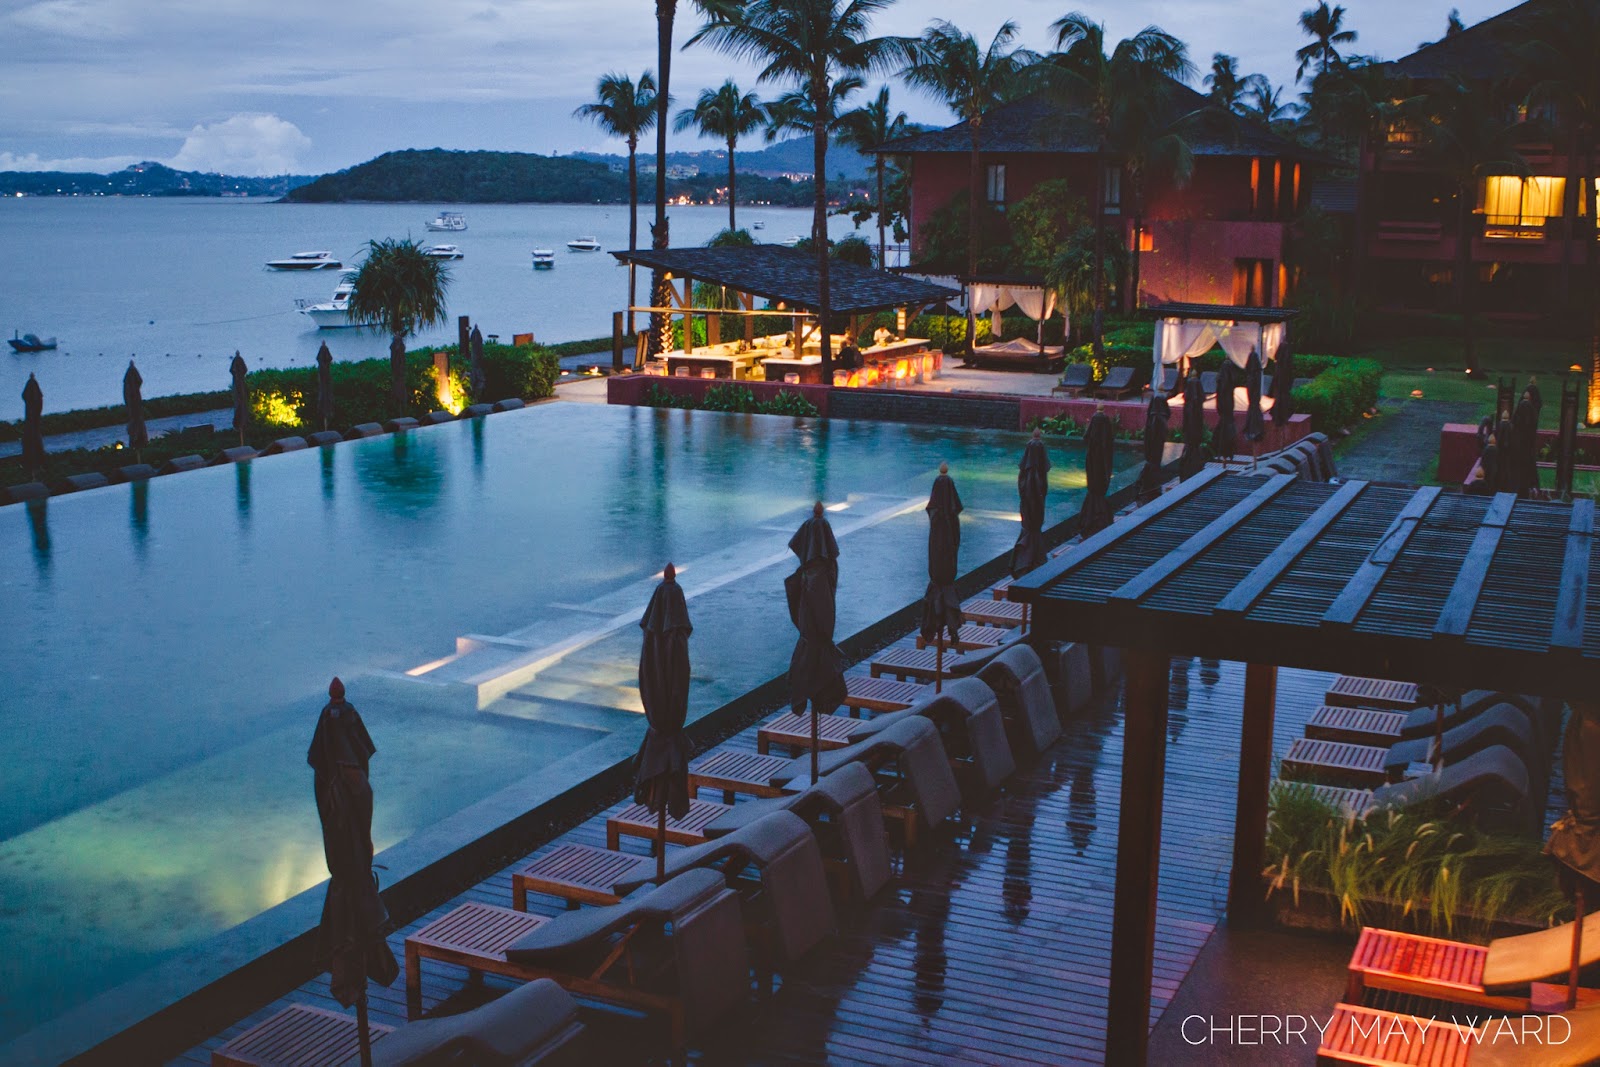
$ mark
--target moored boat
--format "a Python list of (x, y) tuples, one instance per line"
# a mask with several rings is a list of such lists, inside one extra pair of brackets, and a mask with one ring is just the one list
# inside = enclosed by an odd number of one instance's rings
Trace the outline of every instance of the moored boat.
[(333, 257), (329, 250), (295, 252), (289, 257), (267, 261), (267, 269), (285, 271), (299, 271), (333, 269), (342, 269), (342, 263)]
[(567, 242), (568, 250), (582, 252), (598, 252), (602, 250), (602, 246), (595, 236), (582, 236)]
[(463, 258), (463, 254), (457, 245), (449, 244), (439, 244), (435, 245), (425, 246), (421, 249), (422, 254), (431, 258), (439, 260), (458, 260)]
[(430, 231), (459, 232), (468, 229), (463, 212), (441, 211), (438, 216), (426, 223), (426, 228)]
[(18, 337), (14, 335), (13, 339), (8, 339), (8, 343), (15, 352), (36, 352), (57, 349), (57, 341), (55, 337), (41, 338), (34, 334), (30, 333)]
[(551, 270), (555, 265), (555, 253), (552, 249), (544, 248), (534, 248), (532, 252), (532, 265), (535, 270)]
[(348, 313), (349, 300), (352, 293), (355, 270), (345, 272), (329, 301), (313, 305), (304, 300), (297, 300), (296, 304), (300, 312), (310, 317), (319, 329), (351, 328), (366, 325), (361, 321), (351, 318)]

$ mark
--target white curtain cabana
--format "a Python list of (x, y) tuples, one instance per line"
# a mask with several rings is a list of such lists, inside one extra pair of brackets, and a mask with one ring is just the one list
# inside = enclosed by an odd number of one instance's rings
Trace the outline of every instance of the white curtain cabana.
[(1154, 341), (1152, 381), (1160, 381), (1162, 368), (1187, 362), (1204, 354), (1214, 345), (1220, 343), (1230, 360), (1243, 370), (1252, 351), (1258, 352), (1263, 365), (1272, 360), (1284, 341), (1287, 327), (1285, 321), (1233, 320), (1168, 316), (1157, 320)]
[[(967, 287), (975, 315), (990, 314), (992, 338), (998, 342), (1001, 331), (1001, 315), (1005, 309), (1015, 306), (1028, 317), (1039, 323), (1039, 342), (1042, 346), (1043, 322), (1057, 311), (1057, 295), (1055, 289), (1037, 285), (974, 282)], [(1070, 329), (1064, 307), (1061, 313), (1066, 327)]]

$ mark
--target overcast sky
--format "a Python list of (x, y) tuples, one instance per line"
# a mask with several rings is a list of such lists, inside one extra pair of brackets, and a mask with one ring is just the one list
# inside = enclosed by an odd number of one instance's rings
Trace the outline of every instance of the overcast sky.
[[(607, 69), (634, 74), (655, 65), (655, 0), (0, 0), (0, 39), (7, 43), (0, 69), (0, 169), (114, 169), (149, 158), (185, 168), (241, 174), (315, 173), (349, 166), (391, 149), (436, 147), (563, 152), (619, 148), (570, 116)], [(1243, 70), (1265, 72), (1277, 83), (1293, 82), (1300, 0), (1012, 0), (898, 0), (876, 27), (885, 34), (916, 34), (933, 18), (949, 19), (987, 41), (1005, 16), (1019, 22), (1027, 45), (1045, 49), (1049, 23), (1075, 7), (1105, 21), (1110, 37), (1119, 38), (1153, 23), (1183, 38), (1202, 74), (1216, 50), (1238, 55)], [(1470, 25), (1512, 5), (1512, 0), (1346, 0), (1347, 26), (1361, 34), (1352, 51), (1394, 59), (1441, 35), (1453, 5)], [(674, 54), (673, 93), (680, 102), (729, 75), (751, 83), (754, 77), (714, 52), (698, 48)], [(939, 106), (896, 84), (897, 104), (919, 122), (949, 122)], [(680, 0), (679, 45), (700, 22), (688, 0)], [(673, 137), (674, 148), (710, 148), (687, 135)]]

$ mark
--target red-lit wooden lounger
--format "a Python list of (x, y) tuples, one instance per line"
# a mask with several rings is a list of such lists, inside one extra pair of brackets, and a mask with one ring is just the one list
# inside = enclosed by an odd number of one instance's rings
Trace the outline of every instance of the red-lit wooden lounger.
[(478, 903), (463, 904), (405, 939), (407, 1017), (416, 1019), (422, 1011), (421, 966), (425, 959), (527, 982), (549, 977), (574, 994), (667, 1019), (674, 1053), (684, 1049), (689, 1033), (702, 1030), (747, 998), (750, 990), (747, 947), (738, 899), (718, 870), (691, 870), (657, 887), (638, 891), (617, 904), (568, 912), (554, 919)]
[(1319, 1065), (1357, 1064), (1366, 1067), (1578, 1067), (1600, 1061), (1600, 1009), (1580, 1009), (1531, 1021), (1531, 1030), (1525, 1030), (1523, 1019), (1500, 1019), (1478, 1016), (1460, 1019), (1420, 1017), (1343, 1003), (1337, 1005), (1321, 1038), (1316, 1060)]
[[(1565, 987), (1546, 984), (1564, 978), (1569, 973), (1573, 926), (1567, 925), (1496, 940), (1485, 946), (1375, 928), (1363, 928), (1350, 962), (1346, 1001), (1359, 1004), (1366, 989), (1383, 990), (1520, 1013), (1538, 1005), (1548, 1011), (1565, 996)], [(1600, 962), (1600, 912), (1585, 917), (1582, 950), (1584, 967)], [(1600, 990), (1582, 989), (1579, 1000), (1600, 1003)]]
[(887, 674), (903, 678), (916, 678), (931, 681), (938, 677), (950, 677), (954, 664), (960, 660), (960, 653), (947, 648), (943, 655), (943, 671), (942, 676), (938, 669), (936, 648), (919, 649), (891, 648), (881, 653), (871, 662), (870, 669), (873, 676), (878, 677)]
[[(956, 642), (946, 644), (947, 653), (950, 649), (966, 652), (992, 649), (1007, 641), (1014, 639), (1016, 635), (1007, 629), (998, 627), (974, 624), (965, 624), (958, 629)], [(935, 643), (926, 641), (920, 634), (917, 638), (918, 650), (933, 647)]]

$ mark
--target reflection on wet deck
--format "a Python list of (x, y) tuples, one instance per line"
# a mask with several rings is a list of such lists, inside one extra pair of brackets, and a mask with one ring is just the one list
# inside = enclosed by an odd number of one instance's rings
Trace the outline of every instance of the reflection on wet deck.
[[(783, 977), (780, 989), (727, 1020), (692, 1052), (700, 1063), (1029, 1063), (1102, 1062), (1103, 1055), (1122, 738), (1120, 702), (1116, 695), (1070, 720), (1063, 736), (1040, 761), (1019, 771), (1003, 796), (965, 812), (900, 862), (890, 886), (865, 909), (844, 914), (839, 932)], [(1172, 998), (1224, 910), (1231, 846), (1243, 665), (1178, 659), (1173, 668), (1153, 1020)], [(658, 1047), (655, 1028), (590, 1011), (596, 1063), (644, 1063)], [(1280, 672), (1275, 751), (1282, 752), (1317, 707), (1331, 676), (1288, 670)], [(433, 965), (424, 971), (424, 1005), (429, 1014), (468, 1008), (504, 988), (496, 978), (473, 987), (459, 968)], [(523, 858), (390, 937), (398, 957), (405, 935), (466, 900), (509, 906), (512, 872), (528, 862)], [(209, 1050), (291, 1001), (334, 1007), (324, 975), (238, 1023), (176, 1062), (208, 1063)], [(404, 983), (372, 992), (375, 1022), (405, 1022)], [(604, 847), (605, 817), (624, 806), (618, 803), (545, 847), (572, 842)], [(751, 726), (721, 747), (754, 752), (756, 728)], [(559, 901), (530, 896), (529, 909), (556, 915)]]

